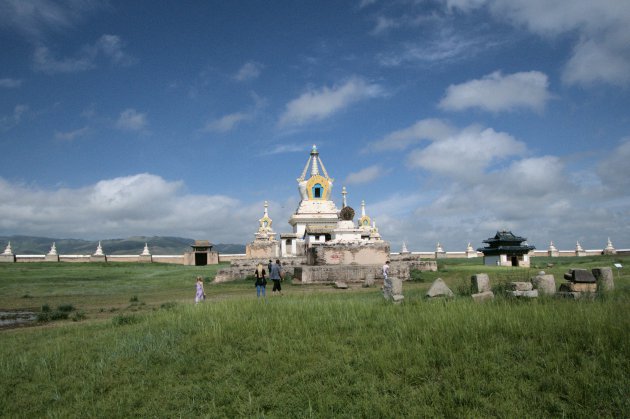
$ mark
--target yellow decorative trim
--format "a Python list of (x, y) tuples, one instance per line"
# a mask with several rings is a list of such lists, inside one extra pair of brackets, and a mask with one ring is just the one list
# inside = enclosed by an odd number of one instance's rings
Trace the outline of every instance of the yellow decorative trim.
[(371, 228), (371, 221), (370, 217), (366, 215), (366, 216), (361, 217), (359, 220), (359, 227), (362, 228)]
[[(328, 179), (320, 175), (313, 175), (308, 181), (306, 185), (306, 190), (309, 200), (325, 200), (328, 195), (329, 188), (330, 188)], [(320, 198), (315, 198), (313, 195), (313, 188), (316, 184), (320, 184), (322, 188), (322, 192)]]
[[(269, 217), (265, 216), (263, 218), (259, 219), (259, 224), (260, 226), (259, 231), (264, 230), (271, 230), (272, 225), (272, 221)], [(265, 226), (265, 221), (268, 224), (266, 225)]]

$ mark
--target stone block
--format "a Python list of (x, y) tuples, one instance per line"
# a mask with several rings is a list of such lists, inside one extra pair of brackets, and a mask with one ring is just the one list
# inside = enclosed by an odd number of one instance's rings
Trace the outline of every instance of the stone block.
[(596, 294), (594, 293), (572, 292), (564, 291), (560, 292), (560, 291), (554, 295), (558, 298), (563, 298), (575, 300), (583, 299), (592, 300), (595, 298)]
[(597, 284), (595, 283), (569, 283), (568, 286), (570, 292), (580, 292), (593, 293), (597, 291)]
[(490, 281), (488, 275), (484, 273), (479, 274), (471, 276), (471, 289), (473, 294), (485, 293), (486, 292), (491, 291), (490, 285)]
[(531, 282), (511, 282), (507, 284), (508, 289), (514, 291), (530, 291), (534, 288)]
[(614, 290), (614, 278), (612, 268), (608, 267), (604, 267), (600, 268), (596, 268), (592, 269), (592, 272), (595, 277), (597, 281), (598, 287), (597, 287), (600, 292), (606, 292)]
[(45, 261), (48, 262), (59, 262), (60, 259), (58, 254), (46, 254), (45, 257)]
[(578, 292), (573, 292), (563, 291), (561, 290), (555, 294), (556, 297), (561, 298), (576, 300), (580, 298), (583, 294)]
[(536, 275), (533, 279), (532, 277), (532, 282), (533, 288), (538, 290), (540, 294), (553, 295), (556, 291), (555, 279), (553, 275), (549, 274), (543, 274)]
[(398, 295), (393, 295), (392, 299), (393, 303), (398, 304), (399, 304), (404, 300), (404, 296), (403, 295), (397, 294)]
[(441, 278), (437, 278), (432, 284), (425, 296), (431, 298), (436, 297), (454, 297), (454, 294)]
[(362, 285), (363, 287), (368, 288), (374, 286), (375, 281), (374, 274), (373, 272), (370, 272), (366, 273), (365, 279)]
[(348, 289), (348, 287), (347, 283), (340, 281), (336, 281), (334, 284), (335, 288), (340, 289)]
[(494, 299), (494, 295), (492, 291), (486, 291), (484, 292), (472, 294), (472, 297), (475, 302), (482, 302)]
[(537, 298), (539, 295), (538, 290), (515, 290), (511, 291), (508, 291), (508, 295), (513, 297), (522, 298)]
[(403, 291), (402, 279), (395, 277), (394, 278), (390, 278), (392, 285), (392, 294), (395, 295), (402, 295)]
[(569, 272), (564, 274), (564, 278), (572, 282), (581, 283), (595, 283), (596, 279), (591, 272), (585, 269), (571, 269)]

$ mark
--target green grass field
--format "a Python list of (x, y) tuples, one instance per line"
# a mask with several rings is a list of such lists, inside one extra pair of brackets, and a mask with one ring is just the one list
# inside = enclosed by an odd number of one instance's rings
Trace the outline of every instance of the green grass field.
[(434, 279), (441, 276), (456, 293), (467, 294), (470, 275), (487, 271), (494, 286), (533, 275), (541, 268), (555, 275), (558, 283), (568, 268), (610, 266), (615, 260), (626, 266), (630, 258), (596, 257), (592, 258), (532, 259), (539, 268), (513, 269), (481, 266), (481, 260), (441, 260), (439, 273), (414, 273), (415, 280), (404, 283), (405, 302), (399, 306), (385, 303), (378, 288), (339, 290), (326, 286), (292, 286), (286, 282), (284, 297), (268, 297), (267, 303), (257, 302), (251, 281), (206, 285), (207, 302), (193, 305), (195, 275), (212, 279), (218, 267), (192, 267), (151, 264), (0, 264), (0, 309), (33, 309), (72, 305), (83, 317), (0, 331), (0, 416), (5, 417), (415, 417), (629, 417), (630, 404), (630, 275), (615, 273), (616, 291), (593, 301), (575, 301), (541, 298), (531, 301), (516, 301), (499, 297), (490, 303), (476, 304), (463, 294), (452, 300), (424, 300), (424, 294)]

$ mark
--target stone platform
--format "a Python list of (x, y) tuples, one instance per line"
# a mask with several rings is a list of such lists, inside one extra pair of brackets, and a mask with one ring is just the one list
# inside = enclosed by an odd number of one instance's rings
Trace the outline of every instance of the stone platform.
[[(315, 266), (304, 265), (295, 268), (293, 282), (297, 284), (331, 284), (337, 281), (342, 281), (348, 283), (360, 283), (368, 280), (383, 279), (382, 270), (382, 265), (337, 265)], [(391, 263), (390, 268), (390, 275), (405, 280), (409, 280), (409, 267), (404, 264)]]

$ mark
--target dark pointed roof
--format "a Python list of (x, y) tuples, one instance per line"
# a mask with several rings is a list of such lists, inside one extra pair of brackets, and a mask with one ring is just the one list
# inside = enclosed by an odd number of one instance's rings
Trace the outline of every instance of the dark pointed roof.
[(483, 241), (483, 243), (487, 243), (488, 247), (479, 248), (476, 250), (484, 253), (484, 255), (507, 254), (525, 254), (534, 249), (536, 247), (521, 243), (526, 242), (526, 238), (514, 235), (511, 231), (503, 230), (501, 231), (497, 231), (496, 235)]

